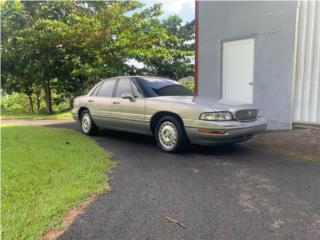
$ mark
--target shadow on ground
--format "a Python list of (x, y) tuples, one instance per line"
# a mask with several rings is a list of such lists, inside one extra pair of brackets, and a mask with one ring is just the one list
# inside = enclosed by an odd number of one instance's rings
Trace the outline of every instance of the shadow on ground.
[[(221, 156), (219, 155), (228, 156), (243, 154), (247, 154), (253, 151), (249, 146), (242, 144), (230, 144), (226, 145), (208, 146), (193, 145), (189, 145), (185, 152), (178, 155), (192, 154)], [(102, 138), (111, 139), (125, 145), (127, 143), (134, 143), (138, 145), (144, 145), (149, 147), (156, 148), (155, 151), (162, 151), (157, 148), (157, 143), (153, 137), (144, 135), (126, 132), (112, 130), (106, 129), (102, 129), (92, 137), (97, 138)], [(65, 128), (69, 128), (73, 129), (77, 131), (81, 131), (79, 124), (73, 122), (69, 123), (55, 124), (46, 125), (50, 127)]]

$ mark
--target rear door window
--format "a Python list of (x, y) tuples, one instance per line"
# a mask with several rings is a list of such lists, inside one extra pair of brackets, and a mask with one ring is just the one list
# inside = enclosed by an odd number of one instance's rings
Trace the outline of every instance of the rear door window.
[(97, 84), (91, 94), (91, 96), (96, 96), (102, 83), (98, 83), (100, 84)]
[(129, 93), (132, 94), (131, 80), (129, 79), (120, 79), (118, 84), (117, 86), (116, 95), (114, 96), (118, 97), (122, 97), (120, 96), (125, 93)]
[(112, 95), (114, 88), (116, 80), (117, 79), (112, 79), (108, 80), (105, 80), (99, 90), (97, 96), (104, 97), (112, 97)]

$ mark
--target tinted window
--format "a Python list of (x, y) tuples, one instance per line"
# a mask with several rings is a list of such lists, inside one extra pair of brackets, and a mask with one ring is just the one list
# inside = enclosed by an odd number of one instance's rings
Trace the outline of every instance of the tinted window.
[(146, 96), (146, 97), (167, 96), (194, 96), (194, 93), (189, 89), (183, 86), (179, 83), (176, 81), (170, 79), (158, 78), (139, 78), (138, 81)]
[(116, 79), (115, 81), (115, 79), (112, 79), (104, 81), (103, 85), (100, 88), (98, 92), (97, 96), (106, 97), (112, 97), (112, 95)]
[(96, 96), (98, 91), (99, 91), (99, 89), (101, 85), (101, 83), (97, 84), (94, 88), (93, 93), (92, 91), (91, 96)]
[(132, 90), (131, 86), (130, 79), (120, 79), (117, 87), (116, 93), (116, 97), (122, 97), (120, 96), (124, 93), (128, 93), (132, 94)]

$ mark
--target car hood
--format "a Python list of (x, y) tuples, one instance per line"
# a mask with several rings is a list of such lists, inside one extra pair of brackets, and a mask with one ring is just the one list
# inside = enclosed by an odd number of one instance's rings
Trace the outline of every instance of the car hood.
[(256, 108), (254, 105), (241, 102), (222, 99), (217, 99), (208, 97), (196, 96), (195, 97), (191, 96), (168, 96), (164, 97), (156, 97), (163, 100), (178, 102), (184, 103), (188, 103), (193, 105), (197, 105), (211, 110), (218, 111), (232, 111), (232, 112), (243, 109), (251, 109)]

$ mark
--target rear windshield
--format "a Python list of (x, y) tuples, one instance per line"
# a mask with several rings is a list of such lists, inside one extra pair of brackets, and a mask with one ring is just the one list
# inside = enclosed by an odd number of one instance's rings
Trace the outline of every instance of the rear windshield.
[(168, 96), (194, 96), (194, 92), (189, 89), (183, 86), (179, 83), (176, 81), (170, 79), (154, 78), (139, 78), (138, 81), (141, 87), (144, 92), (146, 97)]

